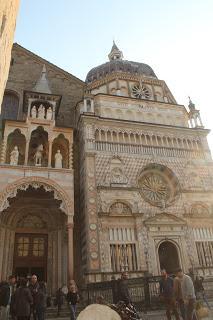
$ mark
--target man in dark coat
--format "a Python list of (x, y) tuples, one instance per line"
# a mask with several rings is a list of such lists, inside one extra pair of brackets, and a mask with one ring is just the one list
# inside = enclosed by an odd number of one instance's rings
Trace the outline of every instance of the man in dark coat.
[(20, 280), (20, 285), (19, 287), (14, 294), (14, 309), (17, 319), (18, 320), (29, 320), (30, 316), (31, 308), (32, 303), (33, 305), (33, 298), (29, 289), (26, 285), (27, 285), (27, 280), (23, 278), (23, 279)]
[(128, 280), (128, 273), (126, 272), (122, 272), (121, 277), (122, 278), (118, 280), (117, 287), (118, 301), (122, 301), (128, 306), (132, 305), (131, 304), (131, 299), (128, 287), (127, 278)]
[(32, 275), (30, 285), (29, 283), (29, 288), (31, 292), (31, 294), (33, 298), (33, 303), (32, 307), (31, 312), (33, 315), (33, 319), (36, 320), (37, 316), (36, 315), (36, 304), (39, 291), (39, 285), (38, 280), (36, 275)]
[(5, 320), (9, 319), (9, 315), (11, 302), (12, 296), (14, 292), (14, 288), (15, 284), (16, 281), (15, 276), (10, 276), (8, 282), (6, 281), (0, 283), (0, 319), (4, 319)]

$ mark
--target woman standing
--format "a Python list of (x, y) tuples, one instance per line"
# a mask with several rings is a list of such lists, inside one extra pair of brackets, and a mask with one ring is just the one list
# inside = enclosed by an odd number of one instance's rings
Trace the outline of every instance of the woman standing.
[(69, 285), (69, 287), (67, 295), (67, 299), (70, 310), (70, 319), (72, 320), (76, 320), (76, 306), (79, 301), (79, 297), (76, 284), (73, 281), (73, 283)]
[(33, 299), (30, 291), (28, 287), (27, 289), (27, 280), (23, 278), (21, 279), (20, 280), (20, 284), (19, 288), (15, 291), (14, 296), (14, 302), (13, 300), (14, 306), (14, 312), (17, 318), (17, 320), (29, 320), (30, 316), (30, 312), (31, 306), (33, 303)]

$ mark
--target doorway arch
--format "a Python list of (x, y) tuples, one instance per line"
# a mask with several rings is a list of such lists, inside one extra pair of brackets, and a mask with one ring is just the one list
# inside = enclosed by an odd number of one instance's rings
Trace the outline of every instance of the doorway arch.
[(179, 251), (177, 245), (175, 245), (172, 241), (166, 240), (162, 242), (161, 242), (158, 248), (158, 252), (160, 267), (161, 270), (164, 269), (168, 272), (166, 273), (174, 273), (179, 267), (180, 269), (180, 264)]

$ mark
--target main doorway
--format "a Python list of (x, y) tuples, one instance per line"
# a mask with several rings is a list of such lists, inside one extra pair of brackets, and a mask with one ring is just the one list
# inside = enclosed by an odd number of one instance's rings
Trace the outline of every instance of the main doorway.
[(169, 274), (175, 273), (175, 272), (179, 267), (180, 269), (180, 264), (179, 257), (178, 253), (177, 248), (171, 241), (165, 241), (161, 243), (158, 250), (160, 266), (161, 271), (163, 269), (165, 269)]
[(0, 273), (3, 279), (13, 272), (15, 274), (19, 276), (29, 276), (33, 274), (37, 274), (39, 281), (47, 281), (47, 288), (49, 293), (53, 293), (61, 286), (67, 282), (67, 260), (68, 250), (67, 221), (67, 216), (60, 210), (61, 200), (55, 199), (54, 191), (47, 190), (42, 186), (35, 185), (35, 188), (31, 186), (18, 190), (16, 196), (8, 199), (10, 206), (0, 214), (0, 220), (6, 227), (1, 234), (0, 249), (0, 255), (4, 258), (0, 259)]
[(16, 276), (22, 277), (26, 277), (35, 274), (37, 275), (40, 281), (47, 281), (47, 246), (48, 238), (47, 234), (35, 234), (17, 233), (15, 236), (15, 241), (13, 271)]

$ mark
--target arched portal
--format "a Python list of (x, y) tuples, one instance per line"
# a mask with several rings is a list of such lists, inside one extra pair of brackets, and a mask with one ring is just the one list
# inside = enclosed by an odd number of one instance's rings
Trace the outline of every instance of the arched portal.
[(65, 192), (56, 184), (53, 187), (53, 181), (38, 177), (28, 177), (8, 186), (8, 187), (0, 196), (0, 226), (0, 272), (2, 279), (6, 279), (9, 274), (14, 273), (20, 276), (26, 276), (34, 273), (38, 275), (39, 279), (47, 282), (49, 293), (54, 293), (56, 289), (66, 283), (70, 274), (69, 266), (73, 264), (73, 260), (72, 235), (68, 227), (72, 220), (72, 201), (69, 200)]
[(180, 266), (180, 264), (178, 250), (175, 244), (170, 241), (163, 241), (160, 245), (158, 249), (159, 258), (160, 266), (161, 269), (165, 269), (168, 273), (174, 273)]

